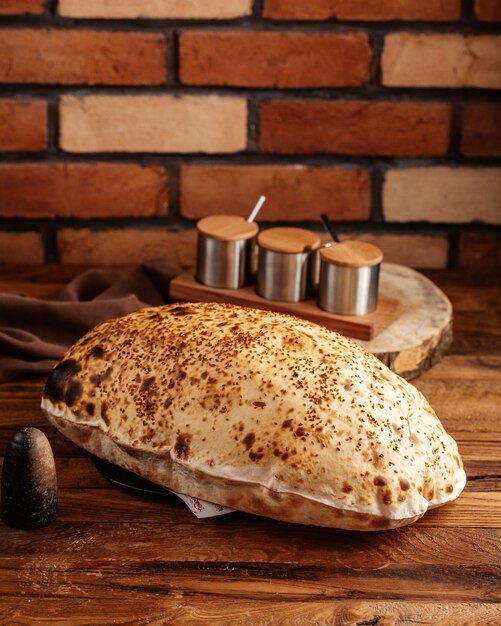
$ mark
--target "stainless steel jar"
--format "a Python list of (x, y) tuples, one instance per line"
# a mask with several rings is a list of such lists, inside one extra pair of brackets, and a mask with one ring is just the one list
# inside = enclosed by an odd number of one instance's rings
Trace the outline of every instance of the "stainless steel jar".
[(318, 256), (317, 252), (320, 245), (320, 239), (317, 234), (307, 230), (298, 228), (273, 228), (260, 233), (258, 237), (258, 269), (256, 290), (258, 294), (269, 300), (292, 302), (298, 302), (312, 297), (318, 274)]
[(318, 298), (318, 306), (329, 312), (342, 315), (355, 315), (360, 316), (372, 312), (377, 306), (378, 286), (380, 265), (383, 257), (381, 250), (374, 245), (359, 241), (344, 241), (346, 242), (329, 244), (320, 251), (320, 280)]
[(199, 282), (211, 287), (219, 288), (238, 289), (251, 283), (256, 272), (256, 260), (255, 245), (258, 228), (256, 223), (247, 221), (242, 217), (225, 215), (203, 218), (197, 224), (197, 232), (198, 236), (197, 251), (196, 278)]

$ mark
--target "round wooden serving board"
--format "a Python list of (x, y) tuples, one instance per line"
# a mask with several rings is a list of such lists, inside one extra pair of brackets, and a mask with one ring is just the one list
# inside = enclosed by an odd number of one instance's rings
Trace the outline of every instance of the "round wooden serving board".
[(432, 281), (413, 269), (400, 265), (383, 263), (381, 267), (379, 291), (380, 296), (397, 299), (401, 303), (395, 320), (371, 340), (354, 340), (383, 361), (390, 369), (407, 379), (411, 379), (428, 369), (444, 356), (452, 341), (452, 305), (446, 296)]

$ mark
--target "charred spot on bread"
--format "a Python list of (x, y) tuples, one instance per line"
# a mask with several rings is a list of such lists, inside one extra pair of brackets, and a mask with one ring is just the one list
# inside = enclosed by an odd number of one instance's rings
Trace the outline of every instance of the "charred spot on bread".
[(383, 491), (381, 496), (382, 500), (385, 505), (389, 505), (392, 504), (393, 500), (392, 494), (391, 490), (388, 488)]
[(140, 387), (140, 392), (144, 392), (149, 391), (152, 385), (155, 381), (155, 376), (151, 376), (151, 377), (145, 379), (142, 383)]
[(298, 437), (302, 438), (303, 439), (307, 437), (308, 435), (308, 433), (304, 426), (301, 425), (296, 429), (294, 434)]
[(254, 433), (250, 432), (243, 438), (243, 442), (246, 448), (246, 450), (249, 450), (254, 445), (255, 441), (256, 438)]
[(176, 439), (174, 449), (176, 454), (178, 458), (183, 459), (187, 459), (189, 455), (191, 438), (188, 434), (179, 434)]
[(44, 395), (56, 402), (60, 402), (64, 400), (67, 384), (72, 378), (81, 371), (81, 364), (74, 359), (67, 359), (58, 364), (51, 372), (47, 380), (44, 390)]
[(261, 451), (256, 451), (250, 450), (249, 453), (249, 459), (255, 462), (259, 461), (264, 458), (264, 453), (261, 449)]
[(177, 316), (185, 316), (190, 315), (191, 311), (189, 306), (181, 306), (179, 305), (175, 307), (170, 309), (169, 313), (172, 315)]
[(74, 405), (81, 398), (83, 390), (82, 383), (78, 380), (74, 379), (69, 381), (67, 387), (66, 392), (64, 398), (66, 405), (70, 407)]
[(111, 376), (113, 371), (113, 367), (109, 366), (104, 372), (90, 374), (89, 380), (92, 385), (96, 387), (100, 385), (104, 382), (111, 379)]
[(89, 356), (94, 358), (101, 359), (103, 358), (105, 354), (105, 350), (102, 345), (94, 345), (91, 349), (89, 353)]
[(105, 424), (108, 426), (110, 425), (110, 421), (108, 411), (108, 406), (106, 402), (107, 401), (102, 401), (101, 406), (101, 416)]
[(400, 486), (403, 491), (406, 491), (410, 489), (410, 484), (408, 480), (404, 478), (400, 478), (399, 481)]

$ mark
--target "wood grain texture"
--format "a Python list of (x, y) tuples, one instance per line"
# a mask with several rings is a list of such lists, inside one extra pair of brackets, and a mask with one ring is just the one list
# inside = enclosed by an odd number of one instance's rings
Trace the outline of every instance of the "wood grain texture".
[[(108, 490), (103, 494), (103, 489), (68, 490), (60, 489), (60, 520), (67, 521), (92, 522), (97, 519), (107, 519), (113, 522), (121, 521), (159, 523), (172, 522), (181, 515), (183, 520), (189, 519), (192, 514), (176, 501), (170, 501), (166, 507), (166, 498), (153, 498), (116, 489)], [(456, 501), (442, 508), (430, 511), (416, 523), (416, 527), (496, 528), (501, 528), (501, 495), (497, 492), (466, 492)], [(248, 514), (237, 513), (242, 518)], [(231, 517), (237, 517), (234, 512)], [(288, 531), (284, 530), (285, 536)]]
[[(110, 565), (121, 559), (118, 568), (140, 560), (144, 563), (156, 563), (168, 556), (168, 560), (179, 563), (187, 559), (191, 562), (254, 563), (289, 565), (343, 567), (354, 570), (379, 572), (391, 565), (398, 568), (436, 565), (436, 545), (443, 545), (441, 564), (449, 566), (495, 566), (499, 561), (499, 545), (501, 530), (470, 528), (462, 530), (461, 538), (453, 528), (405, 528), (393, 533), (354, 533), (325, 529), (313, 534), (309, 528), (298, 525), (288, 526), (287, 543), (281, 540), (284, 530), (281, 523), (269, 524), (261, 518), (241, 515), (224, 517), (224, 523), (215, 523), (209, 519), (201, 522), (192, 517), (172, 525), (147, 522), (124, 522), (111, 527), (109, 521), (97, 521), (93, 523), (67, 522), (61, 521), (34, 534), (20, 531), (11, 531), (9, 544), (10, 552), (2, 550), (6, 547), (5, 539), (1, 541), (0, 567), (7, 569), (21, 556), (41, 560), (45, 559), (52, 564), (66, 562), (76, 566), (80, 558), (82, 566), (96, 559), (96, 546), (101, 546), (99, 556)], [(465, 555), (464, 542), (470, 543), (473, 549)], [(196, 530), (198, 541), (194, 543), (192, 533)], [(326, 550), (331, 561), (326, 561)]]
[[(87, 455), (46, 423), (38, 405), (44, 379), (34, 378), (0, 385), (0, 452), (16, 428), (29, 425), (40, 427), (47, 434), (55, 452), (59, 486), (60, 513), (56, 524), (31, 532), (14, 530), (0, 524), (0, 623), (12, 625), (51, 624), (187, 625), (258, 626), (433, 624), (448, 626), (497, 626), (501, 621), (501, 288), (498, 278), (429, 272), (455, 306), (455, 338), (450, 354), (413, 382), (424, 393), (459, 446), (469, 479), (464, 494), (455, 502), (430, 512), (414, 525), (388, 532), (354, 533), (289, 524), (240, 513), (198, 521), (176, 497), (153, 498), (118, 488), (100, 475)], [(0, 286), (49, 298), (79, 270), (74, 268), (6, 267), (0, 274)]]
[(357, 268), (376, 265), (382, 262), (383, 258), (382, 252), (376, 245), (361, 241), (352, 241), (346, 240), (340, 243), (331, 243), (330, 246), (322, 248), (320, 252), (320, 258), (327, 263), (347, 267)]
[(305, 229), (292, 227), (278, 227), (265, 230), (260, 232), (257, 239), (259, 246), (268, 250), (275, 252), (289, 254), (294, 254), (306, 252), (317, 249), (321, 243), (319, 235), (311, 231)]
[[(16, 292), (28, 295), (33, 297), (45, 299), (51, 299), (57, 296), (61, 290), (61, 285), (57, 283), (42, 283), (16, 282)], [(0, 281), (0, 292), (5, 291), (12, 291), (12, 283), (5, 281)]]
[(224, 241), (248, 240), (257, 235), (258, 231), (258, 225), (254, 222), (248, 222), (245, 218), (237, 216), (211, 216), (203, 218), (197, 222), (197, 230), (208, 237)]
[[(18, 626), (30, 626), (34, 623), (39, 624), (68, 623), (100, 626), (104, 623), (124, 624), (142, 626), (164, 626), (168, 624), (183, 626), (300, 626), (308, 625), (325, 626), (354, 626), (432, 624), (436, 626), (498, 626), (501, 618), (501, 606), (491, 603), (475, 603), (428, 601), (421, 602), (344, 600), (336, 601), (321, 599), (298, 601), (270, 600), (259, 598), (250, 600), (242, 599), (231, 603), (225, 598), (194, 597), (173, 592), (161, 595), (152, 595), (147, 602), (139, 602), (135, 594), (130, 592), (119, 602), (113, 599), (93, 599), (91, 612), (89, 598), (78, 596), (61, 602), (60, 598), (38, 598), (11, 596), (0, 599), (0, 619), (6, 623)], [(71, 622), (67, 621), (69, 615), (73, 616)]]
[[(282, 566), (262, 564), (215, 562), (194, 563), (186, 560), (181, 563), (167, 562), (154, 563), (151, 567), (139, 562), (124, 567), (95, 560), (89, 568), (66, 565), (49, 567), (41, 561), (27, 564), (25, 576), (20, 578), (8, 570), (2, 583), (5, 593), (12, 594), (17, 588), (30, 586), (36, 593), (36, 584), (42, 590), (41, 596), (60, 597), (63, 601), (76, 595), (99, 598), (114, 598), (118, 604), (125, 593), (134, 591), (139, 601), (148, 601), (153, 594), (185, 594), (191, 596), (226, 597), (229, 603), (256, 598), (271, 599), (279, 597), (294, 601), (315, 600), (322, 596), (325, 600), (354, 598), (369, 599), (375, 596), (381, 599), (426, 600), (431, 596), (446, 601), (474, 601), (497, 602), (501, 599), (497, 590), (501, 582), (497, 568), (474, 567), (470, 570), (464, 567), (420, 567), (418, 574), (415, 568), (386, 568), (383, 572), (349, 571), (342, 567), (294, 567), (289, 564)], [(386, 593), (382, 589), (382, 578), (388, 586)]]

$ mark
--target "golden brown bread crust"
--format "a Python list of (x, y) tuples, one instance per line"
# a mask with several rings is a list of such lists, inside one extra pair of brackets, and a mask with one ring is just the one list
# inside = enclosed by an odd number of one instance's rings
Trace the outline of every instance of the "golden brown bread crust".
[(207, 304), (180, 304), (144, 310), (99, 325), (73, 346), (48, 378), (42, 405), (49, 419), (72, 440), (88, 450), (170, 489), (242, 510), (287, 521), (361, 530), (394, 528), (416, 520), (428, 510), (458, 496), (466, 481), (456, 444), (445, 431), (422, 394), (353, 342), (318, 325), (289, 316), (228, 305)]

